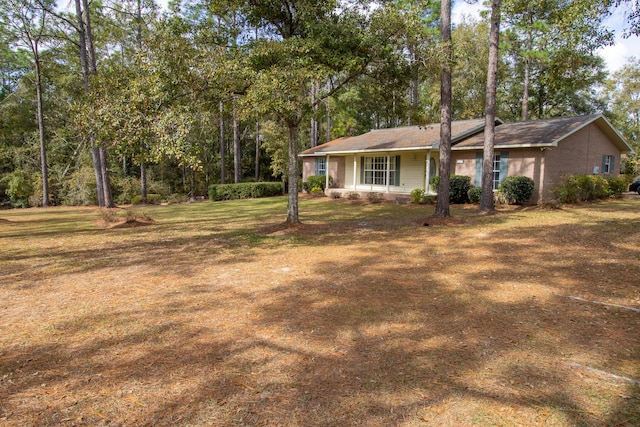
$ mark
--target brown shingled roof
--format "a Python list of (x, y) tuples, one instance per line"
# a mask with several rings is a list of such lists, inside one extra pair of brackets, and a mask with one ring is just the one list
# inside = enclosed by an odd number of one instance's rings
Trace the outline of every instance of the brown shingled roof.
[[(423, 126), (415, 126), (374, 130), (362, 135), (351, 137), (345, 137), (334, 140), (322, 145), (303, 151), (300, 155), (328, 154), (339, 153), (369, 151), (390, 151), (410, 149), (428, 148), (438, 144), (440, 136), (440, 123)], [(452, 141), (456, 141), (482, 131), (484, 127), (484, 118), (472, 120), (456, 121), (452, 123)]]
[[(625, 153), (632, 151), (631, 147), (601, 114), (548, 119), (511, 123), (504, 123), (497, 119), (495, 134), (495, 148), (521, 147), (533, 147), (554, 146), (561, 140), (593, 122)], [(440, 123), (427, 125), (374, 130), (362, 135), (340, 138), (319, 146), (304, 151), (299, 155), (306, 156), (348, 153), (352, 152), (389, 151), (416, 149), (438, 148), (440, 133)], [(484, 141), (484, 119), (452, 121), (452, 150), (482, 150)]]
[[(557, 144), (557, 141), (571, 134), (602, 116), (599, 113), (594, 115), (537, 120), (511, 123), (505, 123), (495, 128), (495, 146), (517, 146), (521, 147), (534, 146), (548, 146)], [(455, 145), (455, 149), (469, 149), (482, 148), (484, 143), (484, 132), (483, 132), (464, 140)]]

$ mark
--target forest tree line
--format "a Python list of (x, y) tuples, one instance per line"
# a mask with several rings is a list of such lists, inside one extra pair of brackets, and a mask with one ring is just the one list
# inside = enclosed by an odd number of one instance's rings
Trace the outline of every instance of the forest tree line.
[[(440, 2), (415, 0), (375, 1), (270, 1), (262, 0), (172, 1), (165, 12), (152, 0), (74, 0), (56, 3), (52, 0), (0, 0), (0, 202), (3, 206), (84, 205), (112, 206), (158, 194), (165, 200), (204, 196), (210, 183), (286, 180), (292, 153), (343, 136), (357, 135), (372, 129), (439, 122), (440, 118), (440, 65), (445, 61), (439, 32)], [(640, 125), (640, 60), (633, 58), (611, 76), (597, 50), (613, 42), (613, 33), (603, 22), (617, 4), (592, 0), (503, 0), (495, 114), (505, 122), (604, 112), (638, 152)], [(452, 27), (452, 120), (479, 118), (484, 115), (489, 43), (488, 15), (478, 19), (466, 18)], [(639, 165), (635, 156), (627, 163), (630, 174)], [(629, 33), (637, 28), (630, 13)]]

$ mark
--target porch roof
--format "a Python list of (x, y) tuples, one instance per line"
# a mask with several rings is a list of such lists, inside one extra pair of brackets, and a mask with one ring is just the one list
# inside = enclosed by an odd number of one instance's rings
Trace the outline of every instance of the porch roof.
[[(368, 151), (397, 151), (417, 149), (437, 149), (440, 138), (440, 123), (421, 126), (414, 126), (373, 130), (362, 135), (340, 138), (319, 146), (303, 151), (299, 156), (308, 156), (334, 154), (341, 154)], [(484, 118), (452, 122), (452, 144), (482, 131), (484, 127)]]

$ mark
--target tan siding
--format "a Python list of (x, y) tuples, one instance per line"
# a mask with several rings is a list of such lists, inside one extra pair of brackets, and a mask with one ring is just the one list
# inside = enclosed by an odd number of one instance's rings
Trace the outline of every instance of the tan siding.
[(400, 166), (400, 186), (396, 187), (391, 187), (390, 191), (409, 193), (416, 188), (424, 189), (426, 169), (426, 154), (422, 153), (405, 153), (401, 155)]
[(353, 188), (353, 166), (354, 156), (346, 156), (345, 159), (345, 175), (344, 188)]

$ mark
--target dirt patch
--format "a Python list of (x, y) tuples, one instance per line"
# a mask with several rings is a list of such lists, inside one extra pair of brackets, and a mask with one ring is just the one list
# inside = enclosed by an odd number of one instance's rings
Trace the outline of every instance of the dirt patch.
[(0, 224), (5, 223), (5, 224), (12, 223), (12, 221), (6, 219), (0, 218)]

